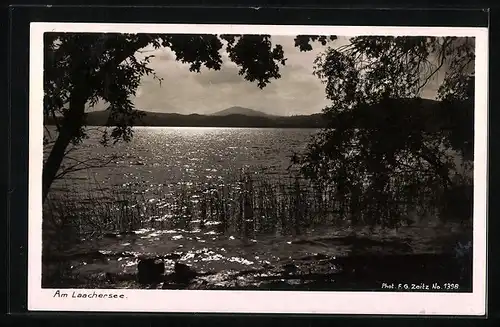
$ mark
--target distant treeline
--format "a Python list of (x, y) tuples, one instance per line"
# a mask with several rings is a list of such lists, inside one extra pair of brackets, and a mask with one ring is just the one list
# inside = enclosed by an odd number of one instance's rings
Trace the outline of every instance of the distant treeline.
[[(309, 115), (267, 117), (240, 115), (242, 114), (235, 114), (223, 116), (215, 116), (195, 114), (185, 115), (173, 113), (159, 113), (143, 111), (144, 115), (133, 124), (136, 126), (154, 126), (177, 127), (258, 127), (281, 128), (322, 128), (327, 125), (321, 113)], [(109, 111), (97, 111), (86, 114), (86, 124), (92, 126), (112, 126), (116, 125), (113, 121), (109, 119)], [(54, 119), (50, 117), (45, 117), (45, 125), (54, 125)]]
[[(134, 126), (195, 127), (236, 127), (301, 128), (327, 128), (327, 120), (322, 113), (308, 115), (282, 116), (256, 115), (254, 110), (251, 114), (238, 113), (223, 115), (210, 115), (192, 114), (186, 115), (175, 113), (161, 113), (145, 111), (138, 111), (143, 113), (142, 117), (136, 120)], [(355, 122), (365, 127), (375, 124), (387, 127), (398, 121), (412, 121), (412, 129), (424, 129), (428, 131), (446, 129), (453, 125), (451, 119), (470, 114), (464, 108), (458, 107), (451, 110), (438, 101), (427, 99), (397, 99), (383, 104), (362, 106), (357, 111), (358, 120)], [(113, 126), (118, 125), (110, 117), (108, 110), (86, 113), (86, 124), (92, 126)], [(329, 127), (341, 124), (346, 115), (342, 115), (330, 122)], [(54, 117), (45, 117), (45, 125), (54, 125)], [(473, 116), (465, 118), (469, 120), (469, 124), (473, 124)], [(346, 113), (348, 118), (350, 114)]]

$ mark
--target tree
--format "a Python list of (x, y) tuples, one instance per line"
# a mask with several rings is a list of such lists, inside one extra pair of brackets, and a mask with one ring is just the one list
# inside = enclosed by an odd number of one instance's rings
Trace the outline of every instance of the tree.
[[(309, 145), (306, 154), (295, 158), (295, 163), (300, 164), (303, 173), (317, 183), (333, 189), (339, 202), (338, 209), (344, 218), (350, 218), (353, 223), (378, 224), (393, 226), (400, 223), (400, 218), (411, 205), (424, 210), (437, 207), (443, 217), (460, 213), (448, 211), (451, 197), (457, 202), (471, 205), (461, 209), (462, 216), (471, 213), (472, 188), (467, 174), (459, 174), (461, 168), (456, 162), (457, 155), (467, 164), (471, 164), (473, 149), (474, 38), (441, 37), (406, 37), (365, 36), (351, 38), (348, 45), (338, 48), (330, 48), (315, 61), (315, 73), (324, 83), (327, 96), (332, 104), (323, 110), (329, 126), (319, 133)], [(422, 99), (422, 91), (437, 74), (444, 71), (445, 75), (438, 91), (438, 102)]]
[[(44, 38), (45, 53), (44, 62), (44, 117), (51, 117), (57, 121), (58, 135), (45, 161), (43, 169), (43, 200), (44, 202), (52, 184), (57, 175), (70, 144), (78, 145), (86, 138), (85, 111), (86, 106), (92, 106), (102, 100), (107, 103), (111, 121), (115, 123), (110, 135), (106, 130), (103, 134), (102, 142), (105, 146), (110, 141), (129, 141), (133, 135), (131, 127), (141, 117), (135, 109), (130, 97), (134, 95), (144, 75), (152, 75), (160, 82), (162, 81), (148, 65), (152, 56), (147, 56), (141, 60), (136, 58), (135, 54), (148, 46), (169, 48), (176, 54), (176, 60), (190, 64), (190, 71), (199, 73), (203, 66), (208, 69), (219, 70), (222, 63), (220, 50), (225, 46), (231, 60), (240, 67), (239, 73), (248, 81), (257, 83), (258, 88), (264, 88), (271, 80), (280, 78), (279, 67), (285, 65), (286, 59), (281, 45), (272, 45), (269, 35), (201, 35), (86, 33), (45, 33)], [(335, 36), (297, 36), (295, 45), (303, 49), (311, 48), (310, 41), (318, 41), (324, 44)]]

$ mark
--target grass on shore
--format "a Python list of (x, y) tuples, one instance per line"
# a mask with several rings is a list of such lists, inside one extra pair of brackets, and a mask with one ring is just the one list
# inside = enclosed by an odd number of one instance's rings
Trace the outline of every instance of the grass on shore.
[(131, 186), (102, 190), (97, 182), (93, 183), (92, 190), (84, 193), (68, 191), (51, 194), (44, 206), (44, 223), (48, 230), (57, 229), (62, 237), (69, 237), (116, 232), (127, 232), (143, 228), (154, 228), (161, 229), (180, 228), (187, 229), (208, 224), (217, 225), (220, 232), (235, 232), (249, 237), (255, 234), (274, 233), (278, 231), (284, 234), (299, 234), (304, 230), (316, 224), (335, 223), (337, 219), (334, 213), (335, 203), (333, 196), (328, 190), (316, 188), (297, 179), (281, 180), (272, 180), (260, 178), (256, 174), (242, 173), (238, 178), (230, 182), (197, 185), (188, 183), (176, 185), (173, 190), (168, 187), (161, 187), (150, 193), (139, 192)]
[[(251, 238), (257, 235), (277, 233), (292, 235), (299, 235), (311, 227), (329, 225), (345, 225), (349, 218), (345, 211), (341, 211), (343, 203), (338, 200), (330, 189), (317, 187), (297, 178), (283, 180), (264, 178), (257, 174), (243, 173), (231, 182), (207, 184), (179, 184), (172, 187), (158, 187), (152, 192), (143, 192), (132, 186), (127, 186), (108, 189), (100, 188), (97, 181), (93, 182), (88, 192), (74, 191), (69, 188), (62, 192), (55, 192), (49, 195), (44, 207), (43, 225), (43, 249), (45, 255), (62, 252), (69, 248), (79, 239), (101, 236), (107, 233), (124, 233), (143, 228), (166, 229), (182, 229), (187, 230), (204, 226), (213, 225), (219, 233), (228, 233)], [(44, 276), (60, 280), (73, 277), (62, 262), (54, 276)], [(406, 219), (399, 218), (402, 225)]]
[[(93, 182), (87, 192), (72, 190), (68, 187), (65, 191), (51, 193), (44, 206), (44, 235), (46, 244), (59, 244), (64, 247), (76, 239), (92, 237), (110, 233), (127, 233), (141, 228), (170, 229), (178, 228), (187, 230), (213, 224), (220, 233), (226, 232), (246, 237), (264, 234), (274, 234), (299, 235), (308, 229), (320, 225), (352, 224), (354, 215), (346, 208), (345, 201), (339, 201), (331, 189), (318, 187), (311, 183), (294, 176), (287, 179), (270, 179), (255, 173), (242, 172), (231, 181), (216, 183), (182, 183), (160, 187), (146, 193), (130, 185), (108, 189), (102, 189), (97, 181)], [(391, 228), (400, 226), (410, 222), (407, 215), (403, 214), (386, 222)], [(402, 202), (400, 212), (409, 213), (411, 207)], [(371, 222), (356, 216), (358, 224), (366, 225)]]

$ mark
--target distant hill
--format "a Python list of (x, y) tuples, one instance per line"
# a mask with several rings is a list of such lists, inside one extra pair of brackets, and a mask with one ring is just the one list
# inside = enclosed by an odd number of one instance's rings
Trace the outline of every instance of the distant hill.
[(228, 108), (211, 114), (211, 115), (216, 116), (240, 115), (242, 115), (254, 117), (273, 117), (273, 115), (267, 114), (263, 112), (252, 109), (236, 106), (235, 106)]
[[(143, 111), (144, 116), (134, 124), (138, 126), (192, 127), (255, 127), (284, 128), (323, 128), (327, 126), (327, 122), (321, 113), (309, 115), (285, 116), (273, 116), (251, 109), (239, 107), (233, 107), (208, 115), (193, 114), (187, 115), (172, 113), (162, 113)], [(414, 117), (420, 119), (424, 118), (427, 122), (423, 124), (429, 128), (440, 128), (442, 121), (440, 102), (433, 100), (423, 99), (417, 102), (413, 100), (398, 99), (394, 101), (391, 110), (377, 110), (373, 106), (365, 108), (366, 112), (366, 119), (370, 120), (373, 115), (388, 114), (393, 109), (410, 118)], [(95, 111), (89, 112), (86, 116), (86, 123), (90, 126), (113, 126), (115, 122), (109, 121), (109, 111)], [(44, 122), (48, 125), (53, 125), (54, 121), (51, 117)], [(414, 109), (416, 105), (419, 109)]]
[[(194, 114), (186, 115), (174, 113), (162, 113), (142, 111), (144, 114), (142, 118), (135, 122), (135, 126), (154, 126), (177, 127), (255, 127), (284, 128), (321, 128), (326, 126), (326, 122), (322, 119), (322, 114), (318, 114), (286, 117), (287, 116), (265, 116), (237, 114), (215, 115), (206, 115)], [(109, 111), (95, 111), (87, 113), (86, 118), (86, 125), (93, 126), (116, 125), (111, 121), (109, 121)], [(50, 118), (45, 121), (46, 125), (54, 125), (54, 120)]]

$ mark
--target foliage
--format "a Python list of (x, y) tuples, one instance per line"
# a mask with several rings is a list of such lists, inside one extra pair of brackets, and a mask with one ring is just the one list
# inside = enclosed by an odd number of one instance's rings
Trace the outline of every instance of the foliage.
[[(230, 59), (240, 67), (239, 73), (248, 81), (257, 83), (259, 88), (264, 88), (273, 79), (280, 78), (279, 65), (285, 65), (286, 60), (281, 45), (272, 45), (269, 35), (256, 35), (164, 34), (77, 33), (76, 33), (45, 33), (44, 38), (45, 53), (44, 60), (44, 117), (63, 117), (57, 126), (59, 134), (44, 165), (43, 198), (45, 199), (51, 185), (57, 174), (69, 143), (78, 144), (86, 138), (85, 119), (85, 107), (94, 105), (100, 101), (107, 103), (107, 109), (114, 126), (110, 134), (107, 130), (103, 133), (102, 143), (129, 141), (133, 135), (131, 127), (141, 117), (141, 113), (135, 110), (132, 99), (144, 75), (152, 75), (161, 83), (161, 78), (155, 75), (154, 70), (148, 66), (152, 56), (146, 56), (139, 60), (135, 54), (149, 46), (154, 48), (167, 47), (173, 51), (178, 61), (189, 64), (189, 71), (200, 72), (203, 66), (208, 69), (219, 70), (222, 63), (221, 50), (225, 47)], [(299, 39), (302, 46), (318, 38), (306, 36)]]
[[(129, 140), (132, 135), (130, 127), (137, 117), (134, 106), (130, 98), (134, 96), (143, 76), (153, 74), (160, 82), (161, 80), (148, 65), (153, 56), (147, 56), (140, 60), (134, 54), (149, 45), (155, 48), (168, 47), (175, 53), (177, 60), (190, 64), (189, 71), (200, 72), (202, 65), (209, 69), (220, 69), (222, 62), (220, 51), (223, 45), (221, 39), (214, 35), (174, 35), (130, 34), (72, 34), (46, 33), (45, 38), (46, 49), (44, 86), (45, 94), (45, 115), (66, 114), (69, 110), (71, 92), (80, 91), (90, 106), (94, 105), (100, 100), (106, 101), (112, 117), (120, 117), (119, 121), (110, 136), (115, 140)], [(231, 58), (242, 68), (242, 76), (251, 81), (258, 81), (259, 87), (263, 87), (268, 83), (270, 78), (279, 78), (278, 69), (275, 60), (284, 63), (283, 52), (277, 45), (273, 50), (267, 36), (258, 36), (242, 37), (233, 36), (227, 48)], [(261, 70), (257, 69), (253, 59), (255, 55), (263, 56), (267, 53), (273, 53), (266, 62), (259, 62)], [(74, 141), (79, 143), (85, 136), (82, 128), (75, 134)]]
[[(457, 155), (466, 162), (471, 159), (473, 140), (473, 126), (474, 40), (469, 38), (443, 37), (382, 37), (364, 36), (351, 38), (348, 45), (336, 49), (330, 48), (315, 61), (315, 74), (324, 82), (327, 96), (332, 104), (323, 110), (329, 124), (309, 146), (306, 154), (296, 159), (305, 174), (319, 183), (335, 185), (339, 197), (345, 200), (343, 214), (354, 220), (361, 219), (363, 223), (397, 224), (400, 216), (412, 205), (423, 209), (442, 204), (445, 196), (458, 185), (465, 183), (456, 162)], [(422, 99), (422, 91), (443, 69), (446, 73), (438, 91), (439, 102)], [(462, 198), (467, 196), (467, 192), (459, 194)]]

